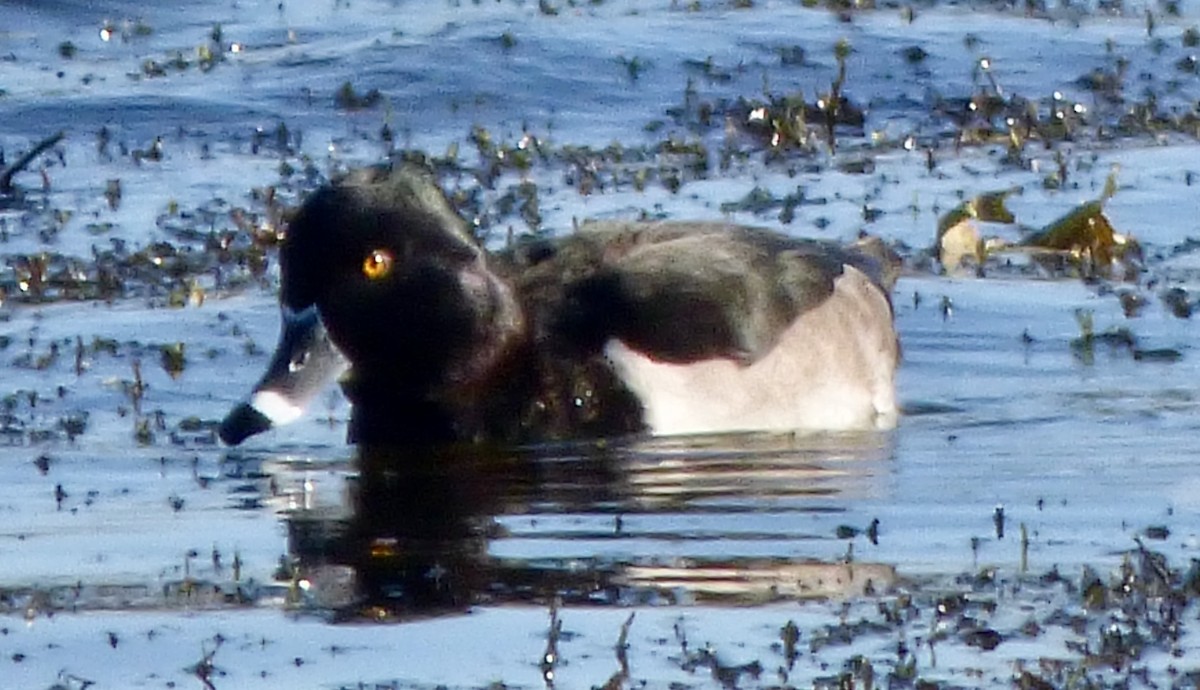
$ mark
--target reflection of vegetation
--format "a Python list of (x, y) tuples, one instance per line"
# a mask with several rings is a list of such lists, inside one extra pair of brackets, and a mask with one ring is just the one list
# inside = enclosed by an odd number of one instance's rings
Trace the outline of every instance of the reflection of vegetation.
[(1114, 327), (1097, 334), (1094, 329), (1094, 318), (1091, 310), (1076, 310), (1076, 318), (1080, 331), (1080, 336), (1072, 340), (1070, 345), (1073, 353), (1083, 364), (1090, 366), (1095, 364), (1096, 347), (1106, 347), (1111, 354), (1125, 354), (1138, 361), (1151, 362), (1175, 362), (1182, 358), (1182, 352), (1173, 348), (1160, 348), (1148, 349), (1140, 346), (1136, 337), (1130, 329), (1125, 327)]

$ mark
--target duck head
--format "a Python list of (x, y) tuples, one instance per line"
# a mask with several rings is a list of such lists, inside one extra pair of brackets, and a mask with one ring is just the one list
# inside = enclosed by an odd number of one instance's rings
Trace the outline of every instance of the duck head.
[(355, 407), (350, 440), (369, 435), (421, 439), (453, 438), (450, 410), (456, 400), (482, 381), (523, 330), (523, 318), (510, 288), (488, 269), (487, 256), (433, 179), (422, 170), (404, 166), (360, 170), (310, 196), (289, 224), (280, 252), (282, 279), (281, 303), (285, 313), (318, 315), (315, 327), (325, 329), (334, 348), (350, 362), (350, 370), (342, 379), (343, 389)]
[(238, 445), (249, 437), (299, 418), (311, 400), (348, 367), (346, 360), (331, 342), (315, 305), (297, 313), (286, 307), (281, 308), (281, 328), (279, 341), (267, 369), (253, 389), (249, 398), (234, 407), (221, 423), (218, 434), (226, 445)]

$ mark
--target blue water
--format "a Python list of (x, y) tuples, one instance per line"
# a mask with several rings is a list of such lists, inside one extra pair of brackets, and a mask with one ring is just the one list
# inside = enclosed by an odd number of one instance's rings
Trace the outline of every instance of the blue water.
[[(1109, 573), (1141, 539), (1182, 567), (1200, 548), (1194, 442), (1198, 429), (1194, 321), (1171, 316), (1158, 297), (1165, 285), (1194, 289), (1196, 264), (1188, 245), (1200, 208), (1191, 180), (1198, 149), (1185, 124), (1200, 91), (1183, 33), (1199, 20), (1189, 4), (1174, 18), (1155, 5), (1152, 36), (1141, 4), (1119, 13), (1073, 4), (1033, 14), (988, 3), (918, 7), (911, 23), (898, 7), (839, 14), (790, 2), (724, 3), (562, 2), (551, 16), (531, 2), (240, 2), (234, 3), (0, 3), (0, 145), (7, 160), (61, 129), (66, 140), (14, 178), (19, 193), (0, 199), (1, 395), (7, 396), (0, 459), (0, 686), (47, 687), (71, 674), (106, 687), (200, 683), (193, 667), (214, 649), (215, 687), (335, 687), (363, 683), (546, 686), (539, 660), (546, 646), (549, 592), (560, 592), (566, 622), (558, 687), (601, 686), (620, 665), (611, 648), (631, 610), (629, 683), (722, 685), (705, 667), (689, 669), (679, 630), (732, 666), (760, 659), (768, 671), (741, 686), (783, 684), (778, 628), (793, 618), (811, 641), (847, 609), (867, 619), (880, 614), (863, 589), (952, 588), (955, 575), (995, 567), (1002, 584), (981, 594), (1015, 604), (988, 619), (1007, 639), (990, 657), (952, 636), (934, 650), (921, 642), (939, 629), (929, 609), (905, 625), (835, 649), (807, 648), (788, 682), (807, 686), (858, 653), (894, 669), (898, 638), (909, 640), (928, 679), (1009, 687), (1014, 659), (1068, 656), (1080, 633), (1057, 627), (1033, 641), (1018, 634), (1024, 622), (1079, 603), (1062, 589), (1034, 590), (1022, 577), (1057, 569), (1077, 582), (1085, 563)], [(505, 201), (524, 180), (537, 184), (543, 231), (562, 232), (583, 217), (729, 218), (807, 236), (849, 240), (865, 230), (899, 246), (909, 263), (893, 297), (905, 356), (897, 384), (906, 413), (896, 433), (869, 436), (715, 440), (536, 450), (421, 478), (426, 493), (369, 494), (396, 505), (393, 522), (364, 520), (352, 497), (371, 488), (343, 441), (347, 406), (333, 388), (303, 420), (229, 452), (213, 442), (211, 427), (255, 382), (275, 341), (277, 272), (268, 248), (264, 272), (236, 262), (190, 273), (180, 308), (177, 283), (135, 282), (109, 300), (36, 302), (22, 286), (27, 256), (82, 261), (122, 243), (133, 253), (159, 242), (202, 256), (210, 231), (245, 246), (247, 228), (273, 233), (280, 219), (266, 189), (287, 206), (339, 169), (376, 162), (399, 148), (458, 161), (446, 184), (481, 200), (479, 221), (493, 243), (533, 228)], [(1115, 163), (1119, 188), (1105, 209), (1117, 229), (1144, 242), (1147, 268), (1139, 282), (1106, 286), (999, 270), (990, 278), (936, 276), (922, 259), (943, 213), (979, 193), (1019, 187), (1009, 204), (1022, 227), (1038, 228), (1099, 194)], [(746, 118), (766, 95), (818, 98), (837, 77), (836, 42), (850, 42), (845, 95), (865, 112), (865, 125), (839, 124), (835, 153), (814, 121), (807, 143), (774, 152)], [(1006, 137), (959, 144), (966, 98), (984, 92), (1049, 117), (1057, 103), (1083, 108), (1077, 136), (1026, 143), (1020, 165), (1005, 161)], [(356, 606), (355, 582), (398, 534), (411, 541), (431, 605)], [(1072, 349), (1079, 309), (1093, 313), (1097, 331), (1129, 327), (1144, 348), (1176, 349), (1178, 362), (1146, 362), (1100, 345), (1089, 363)], [(735, 207), (753, 189), (804, 196), (792, 219)], [(1129, 64), (1119, 90), (1090, 91), (1078, 79), (1118, 65)], [(370, 603), (421, 587), (386, 568)], [(511, 156), (536, 150), (527, 169), (479, 151), (475, 127)], [(1110, 289), (1138, 291), (1150, 304), (1139, 318), (1126, 318)], [(360, 97), (379, 89), (374, 108), (340, 108), (334, 96), (346, 81)], [(161, 365), (160, 347), (183, 344), (187, 365), (175, 379)], [(1128, 124), (1152, 93), (1161, 123)], [(1156, 680), (1172, 658), (1156, 647), (1144, 660)], [(705, 147), (698, 167), (668, 142)], [(332, 609), (354, 610), (355, 625), (328, 624)], [(84, 418), (86, 429), (72, 440), (63, 421)], [(1198, 652), (1190, 634), (1179, 645), (1188, 664)], [(119, 205), (104, 196), (110, 180), (121, 180)], [(1147, 527), (1168, 527), (1166, 539), (1147, 541)], [(833, 603), (795, 601), (836, 590)], [(914, 64), (903, 51), (916, 45), (928, 55)], [(578, 188), (587, 172), (597, 176), (590, 195)], [(146, 389), (134, 400), (135, 361)], [(1046, 182), (1065, 160), (1065, 184)], [(162, 160), (142, 158), (158, 138)], [(878, 519), (877, 544), (862, 531)]]

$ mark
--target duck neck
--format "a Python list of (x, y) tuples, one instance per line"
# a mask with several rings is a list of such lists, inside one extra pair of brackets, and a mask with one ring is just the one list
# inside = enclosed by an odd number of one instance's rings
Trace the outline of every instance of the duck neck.
[(358, 444), (433, 445), (459, 440), (454, 417), (447, 407), (425, 396), (415, 396), (410, 393), (398, 392), (396, 387), (357, 385), (352, 379), (342, 382), (343, 391), (353, 406), (348, 432), (348, 442)]

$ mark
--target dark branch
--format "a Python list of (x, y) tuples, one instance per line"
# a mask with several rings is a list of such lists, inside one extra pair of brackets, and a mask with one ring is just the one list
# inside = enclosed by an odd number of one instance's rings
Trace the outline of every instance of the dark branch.
[(8, 194), (13, 191), (12, 178), (19, 172), (28, 166), (31, 162), (48, 149), (57, 144), (65, 135), (65, 131), (61, 131), (41, 141), (0, 174), (0, 194)]

